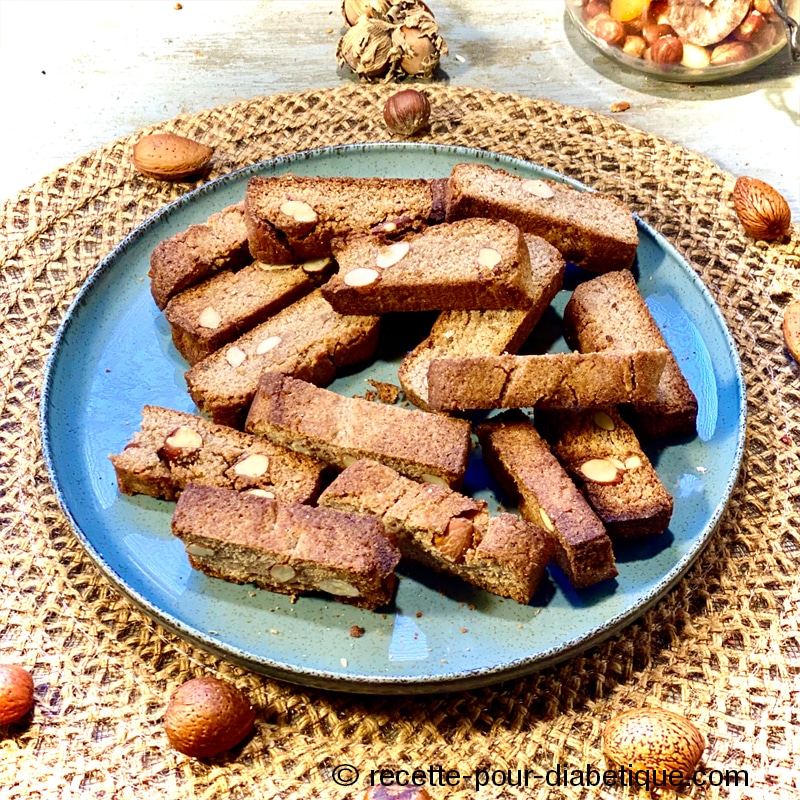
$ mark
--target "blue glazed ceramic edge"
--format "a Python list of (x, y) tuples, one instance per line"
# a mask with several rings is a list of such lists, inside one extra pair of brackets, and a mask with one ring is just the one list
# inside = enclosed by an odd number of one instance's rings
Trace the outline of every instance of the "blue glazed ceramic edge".
[[(270, 169), (325, 155), (346, 156), (348, 152), (370, 150), (421, 150), (489, 160), (539, 172), (582, 189), (587, 189), (579, 181), (519, 159), (485, 150), (415, 143), (376, 143), (322, 148), (284, 156), (237, 170), (189, 192), (159, 211), (126, 237), (100, 263), (84, 284), (68, 310), (57, 333), (45, 367), (40, 408), (41, 437), (46, 465), (58, 500), (83, 546), (109, 580), (140, 609), (185, 639), (226, 659), (277, 678), (311, 687), (368, 693), (425, 692), (473, 688), (526, 674), (554, 664), (590, 647), (613, 635), (647, 610), (680, 580), (707, 544), (717, 526), (737, 479), (744, 447), (746, 404), (741, 365), (736, 347), (719, 309), (708, 290), (690, 267), (687, 272), (714, 315), (714, 321), (725, 339), (734, 364), (739, 411), (734, 470), (727, 480), (725, 489), (702, 534), (694, 545), (636, 607), (610, 619), (588, 634), (563, 642), (557, 647), (538, 654), (535, 660), (524, 658), (506, 662), (494, 668), (445, 673), (420, 680), (416, 677), (347, 676), (310, 668), (288, 669), (283, 664), (263, 658), (254, 659), (252, 655), (229, 645), (221, 647), (213, 640), (161, 609), (129, 586), (92, 544), (70, 510), (55, 474), (49, 432), (49, 397), (57, 355), (75, 314), (94, 284), (113, 264), (117, 257), (154, 225), (199, 195), (210, 193), (226, 183)], [(637, 217), (637, 224), (646, 229), (662, 248), (685, 265), (685, 261), (665, 239)]]

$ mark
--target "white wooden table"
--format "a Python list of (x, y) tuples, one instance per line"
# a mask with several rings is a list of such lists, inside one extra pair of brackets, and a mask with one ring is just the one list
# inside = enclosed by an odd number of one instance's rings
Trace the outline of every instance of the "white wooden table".
[[(343, 30), (338, 0), (182, 0), (182, 10), (171, 0), (0, 0), (0, 200), (11, 197), (41, 176), (112, 139), (173, 116), (258, 95), (334, 86), (355, 78), (336, 68), (334, 48)], [(749, 174), (769, 181), (789, 199), (795, 221), (800, 219), (800, 64), (792, 62), (787, 49), (748, 74), (715, 84), (680, 85), (622, 72), (581, 38), (565, 15), (563, 0), (429, 0), (450, 49), (437, 80), (551, 99), (607, 114), (613, 102), (625, 100), (632, 105), (619, 119), (705, 154), (734, 175)]]

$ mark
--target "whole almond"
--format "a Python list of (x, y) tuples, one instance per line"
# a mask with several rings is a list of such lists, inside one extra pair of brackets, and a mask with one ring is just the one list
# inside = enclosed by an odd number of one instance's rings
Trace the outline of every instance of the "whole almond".
[(610, 721), (603, 730), (603, 750), (609, 760), (632, 769), (652, 771), (653, 785), (663, 785), (664, 776), (678, 771), (685, 780), (691, 777), (707, 744), (699, 729), (689, 720), (681, 715), (661, 708), (645, 707), (624, 712)]
[(756, 239), (773, 240), (781, 238), (788, 233), (791, 222), (791, 211), (785, 198), (770, 185), (756, 178), (742, 176), (736, 180), (733, 192), (733, 202), (735, 211), (745, 230)]
[(784, 310), (783, 325), (783, 331), (787, 347), (791, 355), (796, 361), (800, 361), (800, 301), (794, 301)]
[(145, 176), (162, 180), (181, 180), (200, 172), (209, 162), (213, 154), (213, 148), (194, 140), (173, 134), (171, 133), (146, 135), (135, 144), (133, 151), (133, 164)]

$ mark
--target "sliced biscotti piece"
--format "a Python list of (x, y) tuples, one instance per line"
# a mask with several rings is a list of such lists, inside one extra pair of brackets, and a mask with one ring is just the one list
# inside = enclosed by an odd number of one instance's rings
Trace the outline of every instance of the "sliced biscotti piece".
[(322, 288), (323, 294), (339, 313), (366, 314), (400, 311), (529, 308), (535, 291), (531, 274), (528, 249), (518, 228), (508, 222), (485, 219), (471, 219), (435, 226), (392, 242), (382, 237), (371, 235), (356, 236), (334, 244), (334, 256), (340, 269)]
[(166, 306), (165, 315), (171, 327), (173, 341), (176, 348), (190, 364), (196, 363), (314, 289), (315, 283), (308, 273), (298, 266), (278, 270), (259, 261), (236, 272), (225, 270), (199, 285), (185, 290), (172, 298)]
[(250, 250), (254, 258), (270, 263), (291, 263), (331, 255), (331, 243), (334, 239), (377, 228), (383, 234), (423, 228), (433, 212), (433, 194), (430, 180), (417, 179), (330, 177), (301, 177), (289, 174), (274, 177), (254, 177), (249, 180), (246, 192), (245, 205)]
[(550, 408), (597, 407), (611, 404), (653, 399), (668, 353), (666, 349), (623, 351), (609, 351), (585, 354), (575, 353), (559, 353), (532, 355), (473, 356), (436, 358), (431, 361), (428, 372), (428, 402), (431, 408), (444, 411), (527, 407)]
[(576, 588), (584, 587), (618, 575), (610, 540), (602, 523), (527, 417), (518, 412), (509, 412), (477, 426), (476, 430), (488, 468), (510, 496), (519, 498), (519, 510), (524, 518), (545, 527), (556, 540), (555, 560)]
[(430, 335), (405, 357), (398, 370), (398, 377), (407, 398), (417, 406), (429, 411), (427, 376), (429, 365), (433, 359), (442, 357), (484, 355), (499, 355), (505, 352), (514, 353), (525, 341), (542, 315), (562, 286), (565, 264), (559, 253), (540, 237), (524, 234), (530, 257), (533, 290), (530, 307), (523, 309), (457, 310), (442, 312), (432, 327)]
[(454, 167), (449, 180), (446, 204), (446, 221), (479, 216), (507, 219), (523, 230), (543, 237), (560, 251), (566, 260), (588, 270), (599, 272), (628, 268), (632, 265), (638, 244), (638, 234), (635, 221), (630, 210), (623, 202), (608, 194), (577, 190), (565, 184), (549, 180), (527, 179), (481, 164), (459, 164)]
[(579, 487), (598, 516), (603, 522), (610, 537), (638, 537), (659, 534), (667, 528), (673, 511), (673, 499), (662, 483), (648, 458), (641, 448), (633, 430), (612, 406), (601, 410), (569, 410), (537, 414), (536, 421), (550, 445), (552, 451)]
[(288, 450), (263, 439), (212, 423), (200, 416), (147, 404), (143, 409), (141, 427), (121, 453), (110, 456), (116, 475), (120, 491), (126, 494), (142, 494), (174, 500), (189, 482), (193, 482), (245, 491), (264, 493), (284, 501), (311, 502), (319, 492), (321, 474), (326, 465), (314, 458)]
[(185, 375), (190, 395), (199, 408), (218, 422), (241, 428), (263, 371), (283, 372), (317, 384), (325, 384), (333, 379), (337, 369), (362, 361), (372, 355), (378, 342), (379, 316), (339, 315), (324, 299), (319, 290), (315, 290), (231, 343), (194, 365)]
[(159, 309), (163, 310), (172, 296), (224, 269), (237, 269), (253, 260), (249, 251), (243, 203), (227, 208), (211, 216), (205, 223), (191, 226), (186, 230), (158, 244), (151, 253), (149, 275), (151, 282), (151, 293)]
[(485, 502), (474, 500), (443, 486), (418, 483), (399, 474), (388, 466), (364, 459), (346, 468), (320, 496), (320, 506), (379, 517), (388, 531), (395, 533), (403, 556), (422, 563), (438, 571), (451, 574), (488, 591), (524, 603), (529, 602), (554, 551), (554, 539), (539, 525), (534, 525), (510, 514), (489, 517)]
[[(583, 352), (612, 350), (628, 350), (650, 347), (668, 347), (631, 274), (626, 271), (597, 277), (577, 286), (564, 311), (565, 335), (572, 345)], [(638, 435), (645, 439), (694, 434), (698, 408), (697, 401), (674, 356), (670, 351), (659, 383), (655, 398), (648, 401), (633, 401), (633, 423)]]
[(264, 373), (246, 420), (246, 430), (266, 437), (277, 444), (312, 455), (338, 467), (346, 467), (358, 459), (367, 458), (381, 462), (406, 475), (424, 481), (455, 486), (462, 482), (466, 469), (470, 446), (470, 425), (467, 421), (400, 407), (374, 403), (361, 398), (350, 398), (279, 373)]
[(291, 595), (324, 592), (343, 602), (370, 609), (386, 605), (393, 597), (396, 584), (394, 572), (401, 553), (378, 519), (295, 503), (283, 503), (265, 497), (242, 494), (222, 488), (189, 484), (178, 499), (172, 522), (172, 532), (184, 542), (191, 565), (209, 575), (237, 583), (253, 583), (269, 590)]

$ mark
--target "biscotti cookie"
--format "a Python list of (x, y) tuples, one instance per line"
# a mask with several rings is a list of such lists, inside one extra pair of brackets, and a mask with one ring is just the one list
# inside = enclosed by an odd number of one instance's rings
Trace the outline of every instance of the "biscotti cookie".
[(149, 275), (151, 283), (151, 293), (158, 308), (163, 310), (172, 296), (224, 269), (237, 269), (253, 260), (249, 251), (243, 203), (225, 209), (211, 216), (205, 223), (191, 226), (186, 230), (158, 244), (151, 255)]
[[(627, 350), (650, 347), (668, 347), (630, 272), (618, 272), (598, 277), (577, 286), (566, 307), (564, 314), (565, 335), (570, 343), (582, 352), (612, 350)], [(670, 351), (654, 399), (646, 402), (634, 402), (632, 422), (638, 435), (646, 439), (695, 434), (698, 406), (697, 401), (674, 356)]]
[(550, 445), (552, 451), (584, 494), (611, 537), (640, 537), (662, 533), (668, 526), (673, 511), (673, 499), (660, 480), (648, 458), (641, 448), (634, 432), (612, 406), (601, 410), (569, 410), (537, 414), (536, 422)]
[(269, 263), (292, 263), (331, 255), (331, 242), (335, 239), (378, 228), (383, 234), (420, 229), (428, 222), (433, 210), (433, 195), (430, 181), (422, 179), (360, 178), (346, 177), (301, 177), (288, 174), (275, 177), (254, 177), (249, 180), (245, 200), (246, 218), (250, 249), (254, 258)]
[(142, 494), (174, 500), (190, 481), (244, 491), (253, 490), (273, 496), (283, 501), (312, 502), (318, 493), (324, 464), (314, 458), (285, 449), (261, 438), (215, 424), (195, 415), (147, 404), (143, 409), (141, 427), (121, 453), (110, 456), (121, 492), (127, 494)]
[(334, 244), (333, 252), (340, 269), (322, 288), (323, 294), (338, 312), (351, 314), (379, 314), (384, 312), (459, 309), (501, 309), (530, 307), (535, 289), (532, 282), (528, 249), (517, 227), (507, 222), (484, 219), (471, 219), (435, 226), (392, 242), (375, 235), (354, 236)]
[(459, 310), (442, 312), (434, 324), (428, 337), (406, 356), (398, 369), (398, 378), (408, 399), (421, 408), (429, 410), (427, 376), (430, 363), (435, 358), (455, 356), (499, 355), (505, 352), (514, 353), (520, 348), (562, 286), (565, 264), (555, 249), (541, 238), (528, 234), (523, 234), (530, 256), (533, 291), (530, 305), (527, 309)]
[(444, 411), (526, 407), (549, 408), (598, 407), (613, 404), (654, 398), (658, 384), (668, 353), (666, 349), (634, 351), (608, 351), (585, 354), (575, 353), (552, 353), (536, 355), (466, 356), (432, 359), (428, 372), (428, 402), (431, 408)]
[(372, 356), (378, 341), (379, 317), (369, 316), (339, 315), (323, 298), (319, 290), (315, 290), (231, 343), (194, 365), (185, 375), (190, 395), (199, 408), (217, 422), (239, 428), (243, 426), (247, 411), (258, 386), (258, 381), (263, 371), (283, 372), (314, 383), (325, 384), (334, 378), (336, 370)]
[(520, 603), (528, 603), (544, 574), (545, 568), (554, 551), (553, 539), (542, 527), (525, 521), (512, 514), (489, 517), (485, 502), (474, 500), (443, 486), (421, 484), (402, 476), (388, 466), (362, 459), (345, 469), (321, 495), (319, 501), (320, 506), (379, 517), (387, 529), (397, 534), (399, 547), (403, 556), (424, 564), (438, 571), (455, 575), (472, 584), (498, 595), (511, 598)]
[(312, 290), (315, 284), (309, 274), (299, 267), (276, 270), (270, 265), (255, 262), (236, 272), (227, 270), (174, 296), (166, 306), (165, 315), (170, 325), (175, 347), (190, 364), (194, 364), (233, 340)]
[(519, 498), (519, 510), (524, 518), (545, 527), (555, 540), (555, 559), (574, 587), (581, 588), (618, 575), (610, 539), (602, 523), (529, 420), (519, 412), (509, 412), (478, 426), (476, 430), (486, 462), (491, 472), (510, 496)]
[(293, 595), (322, 592), (332, 595), (337, 600), (371, 610), (386, 605), (393, 597), (396, 585), (394, 570), (400, 558), (399, 549), (378, 519), (295, 503), (283, 503), (265, 497), (243, 494), (222, 488), (189, 484), (178, 499), (172, 522), (172, 531), (184, 544), (192, 567), (214, 577), (237, 583), (253, 583), (268, 590)]
[(345, 467), (359, 459), (366, 458), (381, 462), (408, 476), (429, 482), (457, 486), (463, 481), (470, 449), (470, 425), (467, 421), (344, 396), (279, 373), (265, 373), (261, 378), (246, 421), (246, 431), (266, 437), (277, 444), (312, 455), (338, 467)]
[(446, 204), (446, 221), (481, 216), (508, 220), (523, 230), (543, 237), (560, 251), (566, 260), (588, 270), (599, 272), (631, 268), (638, 244), (638, 234), (635, 221), (628, 207), (612, 195), (574, 189), (566, 184), (550, 180), (526, 179), (483, 164), (459, 164), (454, 167), (449, 180)]

